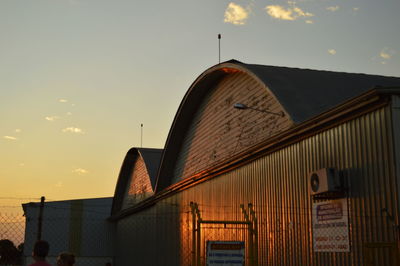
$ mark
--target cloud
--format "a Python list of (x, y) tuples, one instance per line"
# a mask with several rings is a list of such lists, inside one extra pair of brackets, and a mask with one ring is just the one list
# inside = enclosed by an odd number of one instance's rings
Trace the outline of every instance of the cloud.
[(20, 167), (24, 167), (25, 165), (26, 164), (22, 162), (20, 163), (19, 164)]
[(80, 134), (84, 134), (84, 131), (82, 129), (75, 127), (69, 127), (62, 129), (62, 132), (67, 133), (73, 133)]
[(328, 53), (332, 55), (334, 55), (338, 52), (334, 49), (328, 49)]
[(355, 11), (355, 12), (359, 10), (359, 7), (355, 7), (354, 6), (353, 11)]
[(72, 171), (72, 172), (77, 174), (82, 175), (86, 174), (89, 172), (85, 169), (81, 168), (77, 168)]
[(294, 7), (293, 10), (296, 14), (297, 12), (297, 17), (308, 17), (315, 16), (311, 13), (307, 12), (305, 12), (301, 9), (297, 7)]
[(293, 14), (292, 10), (288, 9), (289, 10), (285, 10), (284, 7), (277, 5), (268, 5), (270, 6), (266, 6), (265, 8), (270, 16), (277, 19), (286, 20), (294, 20)]
[(309, 17), (314, 16), (313, 14), (308, 12), (304, 12), (303, 10), (298, 7), (293, 6), (293, 7), (286, 8), (282, 6), (278, 5), (270, 5), (265, 7), (267, 14), (276, 19), (283, 20), (287, 20), (292, 21), (302, 17)]
[(48, 121), (51, 121), (52, 122), (61, 118), (58, 116), (47, 116), (44, 118)]
[(380, 57), (384, 59), (391, 59), (391, 55), (389, 54), (385, 51), (381, 51), (380, 53)]
[(70, 112), (65, 113), (69, 116), (73, 114)]
[(61, 187), (63, 186), (63, 182), (60, 181), (56, 183), (55, 186), (56, 187), (60, 188)]
[(16, 134), (17, 133), (20, 133), (21, 131), (21, 129), (15, 129)]
[(59, 99), (58, 101), (61, 103), (65, 103), (69, 101), (66, 99)]
[(382, 49), (379, 55), (382, 58), (388, 60), (392, 58), (396, 53), (396, 51), (392, 49), (386, 47)]
[(249, 15), (249, 11), (244, 8), (243, 7), (232, 2), (230, 2), (225, 12), (224, 17), (224, 22), (229, 23), (231, 23), (235, 25), (244, 25)]
[(309, 24), (313, 24), (315, 22), (312, 20), (306, 20), (305, 23)]
[(338, 10), (339, 8), (339, 6), (329, 6), (331, 7), (327, 7), (326, 10), (328, 10), (332, 12), (334, 12)]
[(378, 54), (377, 56), (372, 57), (372, 60), (377, 61), (379, 61), (382, 65), (386, 64), (390, 61), (388, 60), (392, 60), (393, 58), (397, 53), (397, 51), (393, 49), (386, 47), (384, 47)]
[(8, 140), (12, 140), (13, 141), (18, 140), (18, 138), (11, 136), (3, 136), (4, 139)]

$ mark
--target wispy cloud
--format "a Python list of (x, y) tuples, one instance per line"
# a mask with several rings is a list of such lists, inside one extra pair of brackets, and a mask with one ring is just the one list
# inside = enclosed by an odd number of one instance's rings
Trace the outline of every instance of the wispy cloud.
[(380, 52), (377, 53), (377, 55), (372, 57), (371, 59), (374, 61), (378, 61), (382, 64), (384, 65), (388, 63), (389, 61), (393, 59), (393, 57), (399, 52), (393, 49), (388, 47), (383, 47)]
[(84, 134), (84, 132), (81, 128), (73, 127), (68, 127), (61, 130), (63, 131), (61, 132), (68, 133), (83, 134)]
[(21, 133), (21, 129), (15, 129), (16, 134), (17, 133)]
[(13, 141), (18, 140), (18, 138), (11, 136), (3, 136), (4, 139)]
[(315, 22), (312, 20), (306, 20), (305, 23), (309, 24), (313, 24)]
[(66, 113), (68, 116), (72, 115), (72, 112), (68, 112)]
[[(286, 8), (284, 6), (276, 5), (269, 5), (265, 7), (267, 14), (276, 19), (283, 20), (293, 21), (299, 18), (310, 17), (314, 16), (312, 13), (306, 12), (301, 9), (298, 7), (294, 6)], [(293, 2), (289, 2), (291, 3), (293, 4)]]
[(229, 23), (236, 25), (244, 25), (246, 22), (249, 16), (249, 10), (239, 5), (232, 2), (231, 1), (225, 11), (224, 18), (224, 22)]
[(360, 8), (358, 7), (354, 7), (353, 10), (354, 11), (356, 12), (359, 11)]
[(58, 101), (61, 103), (66, 103), (69, 101), (66, 99), (59, 99)]
[(334, 49), (328, 49), (328, 53), (332, 55), (334, 55), (338, 52)]
[(82, 175), (89, 173), (89, 171), (85, 169), (81, 168), (77, 168), (72, 171), (72, 172), (77, 174)]
[(380, 52), (379, 56), (384, 59), (387, 60), (391, 59), (396, 53), (396, 51), (392, 49), (386, 47), (384, 48), (380, 51)]
[(52, 122), (61, 118), (58, 116), (47, 116), (44, 118), (48, 121), (51, 121)]
[(327, 7), (326, 10), (328, 10), (332, 12), (334, 12), (338, 10), (339, 8), (339, 6), (329, 6), (331, 7)]

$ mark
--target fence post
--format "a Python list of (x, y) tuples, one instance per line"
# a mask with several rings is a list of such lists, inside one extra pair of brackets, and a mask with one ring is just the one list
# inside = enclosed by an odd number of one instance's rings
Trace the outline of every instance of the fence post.
[(43, 196), (42, 195), (41, 199), (39, 211), (38, 222), (37, 239), (37, 240), (41, 240), (42, 231), (42, 227), (43, 213), (45, 197)]
[(197, 261), (196, 260), (196, 227), (197, 223), (196, 218), (196, 214), (195, 207), (193, 202), (190, 202), (190, 204), (192, 215), (192, 266), (196, 266)]

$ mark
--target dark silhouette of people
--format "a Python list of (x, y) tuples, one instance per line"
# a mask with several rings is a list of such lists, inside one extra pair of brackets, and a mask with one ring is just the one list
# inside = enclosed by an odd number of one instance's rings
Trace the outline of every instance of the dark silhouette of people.
[(75, 262), (75, 256), (71, 253), (66, 252), (61, 252), (57, 258), (57, 266), (73, 266)]
[(33, 251), (32, 255), (35, 262), (34, 263), (29, 265), (30, 266), (51, 266), (46, 260), (46, 256), (48, 255), (49, 249), (49, 244), (47, 241), (43, 240), (38, 240), (34, 245)]

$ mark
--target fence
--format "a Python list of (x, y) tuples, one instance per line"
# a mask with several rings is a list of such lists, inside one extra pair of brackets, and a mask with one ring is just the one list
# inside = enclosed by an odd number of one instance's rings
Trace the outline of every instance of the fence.
[(22, 265), (23, 259), (23, 252), (25, 224), (25, 219), (22, 215), (22, 213), (5, 213), (1, 211), (1, 210), (5, 208), (0, 207), (0, 261), (0, 265)]
[(76, 266), (91, 266), (104, 265), (109, 262), (113, 263), (113, 247), (114, 225), (106, 220), (110, 213), (112, 198), (98, 198), (92, 199), (63, 201), (45, 202), (43, 204), (31, 202), (17, 206), (13, 206), (11, 214), (4, 211), (11, 209), (11, 206), (0, 206), (0, 265), (28, 265), (34, 262), (32, 256), (33, 246), (37, 239), (42, 239), (49, 242), (50, 248), (47, 261), (55, 266), (57, 256), (62, 252), (72, 252), (76, 258)]
[[(316, 203), (311, 211), (293, 208), (272, 207), (267, 211), (266, 205), (235, 206), (220, 206), (176, 204), (163, 211), (159, 210), (155, 213), (142, 212), (131, 219), (132, 223), (120, 227), (121, 231), (115, 232), (114, 225), (106, 220), (109, 215), (109, 204), (102, 202), (71, 201), (48, 203), (44, 205), (42, 224), (42, 238), (50, 242), (49, 262), (54, 264), (57, 254), (62, 251), (72, 251), (77, 257), (77, 266), (105, 265), (105, 263), (114, 261), (114, 246), (117, 241), (115, 235), (127, 237), (127, 242), (131, 243), (128, 256), (132, 256), (132, 250), (137, 250), (143, 254), (144, 260), (149, 260), (155, 250), (167, 249), (166, 255), (172, 257), (179, 253), (180, 261), (170, 265), (204, 265), (207, 258), (207, 246), (209, 242), (233, 242), (244, 243), (245, 265), (325, 265), (332, 264), (333, 257), (337, 263), (347, 265), (378, 265), (381, 261), (388, 265), (395, 265), (398, 261), (397, 243), (398, 239), (398, 227), (391, 222), (392, 214), (386, 210), (360, 216), (347, 209), (343, 199), (341, 204), (333, 200), (328, 206), (326, 202)], [(39, 204), (31, 204), (26, 210), (25, 217), (20, 213), (5, 213), (0, 205), (0, 265), (26, 265), (32, 262), (31, 251), (37, 236)], [(299, 240), (298, 234), (307, 239), (308, 246), (302, 246)], [(162, 261), (179, 261), (174, 258), (163, 257)], [(341, 250), (326, 251), (325, 249), (344, 249)], [(140, 262), (140, 253), (135, 259)], [(172, 224), (178, 225), (174, 231)], [(168, 265), (160, 263), (151, 265)], [(339, 243), (335, 247), (331, 243)], [(347, 228), (342, 227), (347, 224)]]

